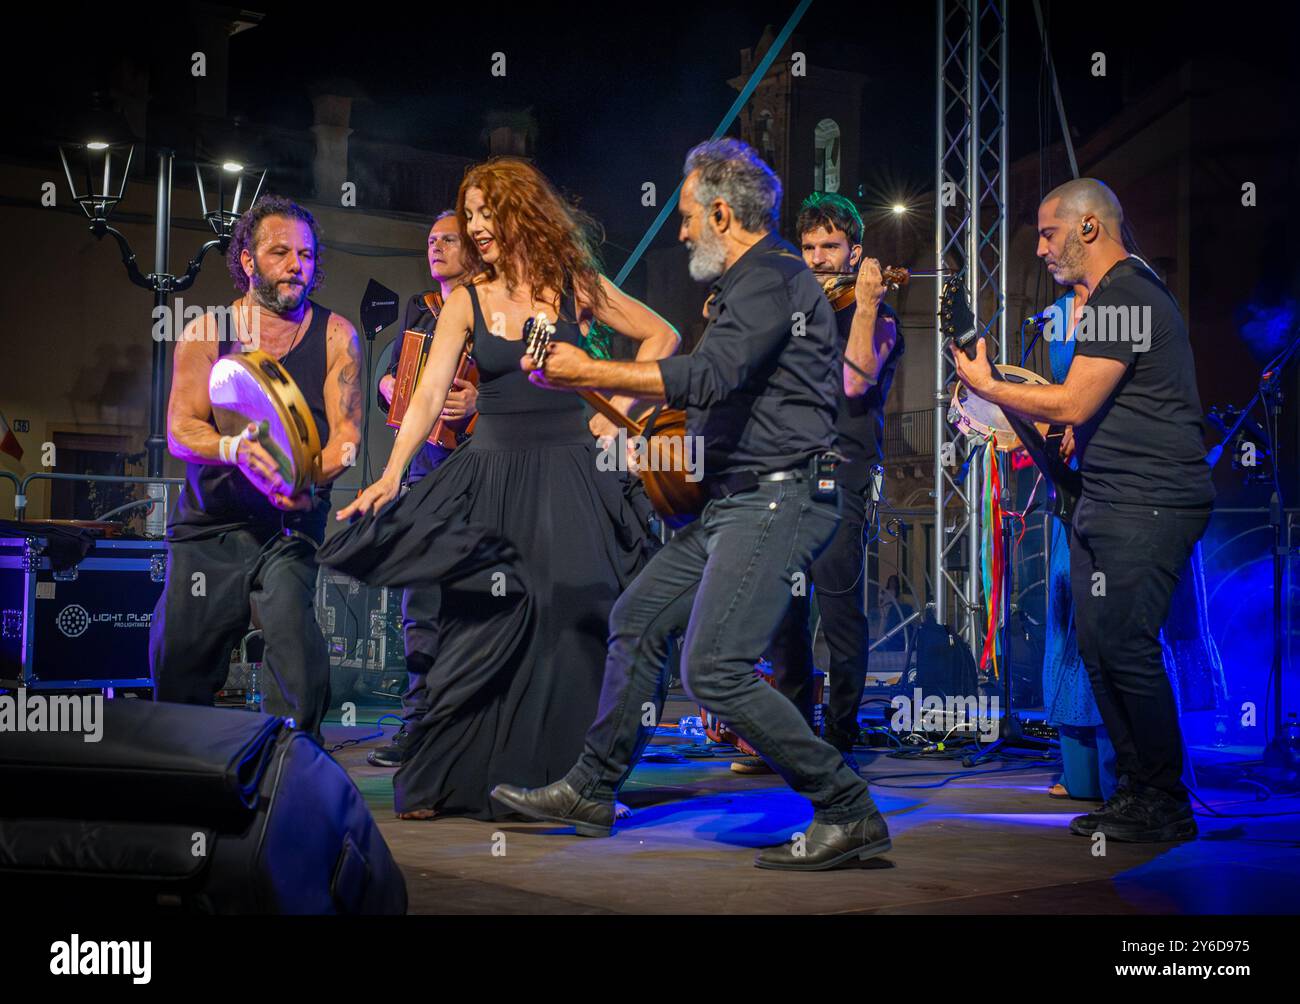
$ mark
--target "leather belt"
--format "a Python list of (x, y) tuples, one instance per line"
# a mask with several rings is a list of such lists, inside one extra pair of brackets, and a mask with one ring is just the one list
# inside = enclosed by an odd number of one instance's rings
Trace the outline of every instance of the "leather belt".
[(769, 473), (761, 473), (753, 471), (741, 471), (705, 480), (705, 490), (711, 499), (725, 498), (751, 489), (764, 482), (779, 482), (789, 480), (807, 480), (809, 474), (805, 468), (802, 467)]

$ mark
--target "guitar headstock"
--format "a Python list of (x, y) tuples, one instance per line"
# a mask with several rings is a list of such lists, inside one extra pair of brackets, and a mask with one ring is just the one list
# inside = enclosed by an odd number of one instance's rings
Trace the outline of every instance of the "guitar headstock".
[(526, 343), (525, 352), (532, 357), (535, 365), (539, 367), (543, 365), (550, 342), (556, 331), (556, 327), (545, 312), (539, 312), (537, 315), (526, 320), (523, 327), (523, 332)]
[(940, 320), (941, 331), (971, 358), (975, 358), (977, 337), (976, 320), (968, 302), (962, 275), (958, 273), (946, 279), (941, 291)]

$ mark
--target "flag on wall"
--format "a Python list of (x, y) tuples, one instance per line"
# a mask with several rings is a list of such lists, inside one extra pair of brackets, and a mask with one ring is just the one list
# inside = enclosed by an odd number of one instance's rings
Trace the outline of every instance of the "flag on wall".
[(12, 456), (17, 460), (22, 460), (23, 450), (2, 412), (0, 412), (0, 450)]

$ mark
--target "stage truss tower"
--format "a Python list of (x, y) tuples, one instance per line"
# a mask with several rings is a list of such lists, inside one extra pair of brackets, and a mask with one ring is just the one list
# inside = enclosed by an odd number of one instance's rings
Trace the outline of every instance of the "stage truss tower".
[(956, 630), (978, 656), (984, 631), (979, 572), (981, 478), (974, 465), (966, 469), (966, 441), (947, 421), (950, 388), (957, 377), (937, 319), (943, 280), (956, 276), (962, 284), (993, 359), (1006, 363), (1008, 347), (1006, 305), (1008, 126), (1008, 49), (1006, 0), (937, 0), (935, 247), (936, 268), (940, 275), (935, 285), (936, 322), (935, 353), (934, 485), (935, 538), (931, 550), (930, 575), (936, 619)]

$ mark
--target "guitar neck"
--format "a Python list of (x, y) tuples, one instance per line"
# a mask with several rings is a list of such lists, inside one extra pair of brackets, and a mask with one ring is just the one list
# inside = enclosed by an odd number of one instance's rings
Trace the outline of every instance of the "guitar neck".
[(632, 435), (642, 435), (643, 425), (620, 411), (608, 398), (596, 392), (583, 390), (578, 392), (579, 396), (589, 404), (599, 413), (617, 425), (625, 429)]

